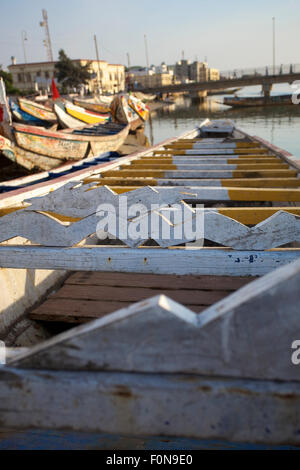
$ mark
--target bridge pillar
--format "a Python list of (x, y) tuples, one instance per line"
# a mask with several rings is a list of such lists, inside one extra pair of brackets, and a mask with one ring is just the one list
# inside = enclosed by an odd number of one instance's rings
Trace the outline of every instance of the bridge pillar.
[(194, 91), (190, 92), (190, 94), (191, 100), (193, 104), (198, 104), (203, 102), (207, 96), (207, 91), (205, 90), (203, 91)]
[(265, 83), (263, 84), (262, 85), (262, 91), (264, 95), (265, 100), (268, 100), (269, 99), (273, 84), (269, 84)]

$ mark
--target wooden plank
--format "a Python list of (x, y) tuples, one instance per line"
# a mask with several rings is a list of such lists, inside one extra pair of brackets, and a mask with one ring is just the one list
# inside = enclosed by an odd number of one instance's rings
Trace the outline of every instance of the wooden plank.
[(190, 157), (183, 156), (165, 157), (161, 157), (146, 156), (132, 162), (131, 165), (137, 166), (146, 164), (167, 163), (172, 163), (176, 164), (183, 163), (195, 163), (208, 164), (212, 163), (235, 164), (244, 163), (248, 164), (273, 163), (279, 163), (283, 161), (280, 158), (267, 156), (268, 157), (255, 157), (249, 158), (234, 156), (231, 158), (226, 158), (218, 156), (213, 158), (204, 156)]
[(108, 170), (104, 172), (104, 176), (121, 177), (119, 178), (128, 177), (141, 177), (164, 178), (257, 178), (267, 177), (271, 178), (294, 177), (298, 176), (296, 170), (285, 169), (261, 170), (257, 168), (252, 170), (185, 170), (155, 170), (147, 169), (149, 170), (136, 169)]
[(191, 154), (174, 154), (173, 152), (167, 151), (163, 153), (158, 153), (154, 150), (153, 155), (149, 154), (142, 156), (142, 159), (153, 158), (157, 160), (160, 159), (164, 159), (168, 158), (169, 159), (176, 160), (195, 159), (199, 160), (206, 159), (209, 161), (214, 161), (220, 159), (233, 159), (237, 160), (241, 159), (248, 160), (254, 159), (261, 160), (272, 158), (276, 158), (276, 154), (271, 153), (263, 154), (232, 154), (228, 155), (216, 154), (217, 155), (211, 154), (203, 154), (199, 155)]
[[(171, 155), (233, 155), (231, 154), (244, 155), (246, 154), (251, 155), (258, 155), (260, 154), (265, 155), (270, 152), (265, 148), (261, 148), (257, 147), (258, 148), (253, 148), (245, 149), (241, 148), (237, 149), (226, 149), (210, 148), (194, 149), (180, 150), (182, 149), (176, 150), (172, 149), (172, 150), (168, 152), (173, 154)], [(159, 155), (167, 153), (166, 150), (155, 150), (153, 155)]]
[(1, 410), (1, 427), (8, 429), (44, 429), (99, 432), (121, 435), (148, 436), (178, 436), (190, 438), (216, 439), (271, 444), (292, 444), (299, 445), (300, 398), (298, 384), (291, 382), (279, 383), (279, 382), (230, 379), (221, 380), (211, 377), (200, 377), (189, 375), (149, 374), (127, 374), (103, 372), (69, 372), (22, 370), (7, 367), (0, 370), (0, 401), (6, 405)]
[(124, 165), (121, 166), (121, 169), (128, 170), (138, 169), (147, 170), (178, 170), (182, 171), (189, 170), (237, 170), (260, 170), (279, 169), (283, 169), (288, 168), (288, 165), (284, 163), (243, 163), (236, 163), (232, 164), (215, 162), (211, 163), (170, 163), (156, 162), (158, 163), (151, 163)]
[[(82, 323), (108, 314), (125, 307), (129, 307), (132, 301), (143, 300), (157, 293), (167, 293), (171, 299), (176, 300), (189, 307), (193, 312), (198, 313), (208, 306), (219, 300), (238, 288), (250, 282), (251, 278), (238, 278), (218, 276), (180, 276), (143, 274), (78, 272), (69, 277), (64, 286), (70, 289), (60, 289), (39, 306), (29, 313), (32, 320), (47, 321), (55, 321), (75, 323)], [(103, 295), (103, 289), (110, 289), (111, 300), (107, 300), (109, 292)], [(124, 290), (129, 288), (129, 294), (124, 299)], [(137, 292), (132, 296), (133, 288)], [(82, 287), (86, 288), (82, 292)], [(120, 286), (122, 290), (120, 296)]]
[(217, 212), (238, 221), (243, 224), (250, 225), (255, 225), (270, 217), (280, 210), (300, 216), (300, 207), (287, 207), (281, 206), (283, 207), (237, 207), (219, 208), (213, 209)]
[(105, 301), (84, 300), (64, 299), (52, 299), (47, 300), (30, 312), (29, 317), (33, 320), (52, 322), (83, 323), (87, 322), (94, 319), (102, 317), (124, 307), (128, 307), (131, 302)]
[[(71, 285), (65, 285), (56, 292), (50, 295), (49, 299), (72, 299), (85, 300), (112, 301), (117, 300), (121, 302), (137, 302), (154, 295), (159, 295), (162, 293), (162, 289), (150, 288), (146, 288), (135, 286), (130, 287), (116, 286), (105, 286)], [(197, 305), (210, 305), (225, 297), (228, 293), (226, 290), (210, 291), (198, 289), (199, 290), (185, 289), (164, 289), (163, 293), (174, 300), (183, 304), (188, 305), (192, 304)]]
[(234, 142), (236, 141), (228, 142), (223, 141), (215, 142), (205, 142), (209, 139), (204, 139), (200, 142), (193, 139), (189, 139), (184, 141), (178, 140), (173, 143), (164, 145), (164, 148), (169, 149), (193, 149), (212, 148), (225, 149), (248, 148), (258, 148), (257, 144), (253, 142)]
[(102, 186), (106, 185), (110, 187), (127, 186), (131, 187), (148, 186), (167, 186), (172, 187), (176, 186), (205, 187), (243, 187), (266, 188), (300, 188), (300, 178), (249, 178), (245, 179), (236, 178), (228, 180), (229, 179), (196, 179), (192, 178), (188, 179), (175, 179), (143, 177), (128, 177), (120, 179), (119, 177), (92, 177), (87, 179), (86, 178), (86, 183), (94, 182), (96, 187)]
[(78, 285), (101, 286), (136, 286), (150, 288), (175, 290), (180, 289), (201, 289), (219, 291), (219, 290), (234, 291), (250, 282), (251, 278), (222, 276), (191, 276), (169, 275), (143, 274), (134, 274), (114, 272), (115, 273), (105, 272), (91, 272), (77, 272), (73, 274), (65, 281), (65, 285)]
[(257, 251), (218, 249), (207, 249), (191, 248), (183, 249), (139, 248), (137, 249), (93, 246), (85, 247), (63, 248), (33, 246), (0, 246), (0, 266), (8, 268), (57, 269), (83, 271), (135, 272), (161, 274), (196, 275), (247, 276), (259, 276), (267, 273), (276, 268), (299, 258), (300, 251), (296, 249), (279, 249), (267, 251)]
[[(231, 186), (232, 179), (228, 181), (227, 187), (208, 187), (210, 186), (199, 187), (195, 186), (179, 185), (183, 200), (196, 202), (215, 201), (221, 202), (226, 201), (234, 201), (281, 202), (300, 202), (300, 191), (298, 188), (294, 189), (278, 188), (261, 188), (235, 187)], [(108, 187), (117, 194), (122, 194), (139, 189), (139, 186), (116, 186), (112, 185)], [(157, 188), (161, 191), (173, 188), (175, 186), (164, 186)]]
[[(76, 300), (68, 299), (49, 299), (30, 313), (29, 316), (32, 320), (47, 322), (60, 322), (76, 324), (79, 323), (84, 323), (102, 317), (122, 308), (126, 308), (130, 306), (130, 302), (93, 301)], [(205, 309), (208, 305), (194, 305), (192, 304), (187, 307), (195, 313), (199, 313)]]
[(257, 142), (263, 147), (270, 151), (281, 158), (299, 171), (300, 170), (300, 166), (299, 159), (288, 152), (274, 145), (258, 136), (254, 136), (253, 139)]

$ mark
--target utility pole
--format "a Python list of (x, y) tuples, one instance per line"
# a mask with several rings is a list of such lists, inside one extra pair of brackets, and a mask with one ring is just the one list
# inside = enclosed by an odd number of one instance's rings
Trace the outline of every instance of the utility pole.
[(21, 34), (23, 50), (24, 58), (24, 63), (27, 64), (27, 58), (26, 54), (25, 41), (29, 40), (27, 39), (27, 35), (26, 31), (23, 30)]
[(145, 50), (146, 62), (147, 70), (149, 70), (149, 60), (148, 51), (147, 38), (146, 34), (144, 34)]
[(273, 75), (275, 75), (275, 17), (272, 17), (273, 35)]
[(184, 60), (184, 50), (182, 50), (182, 60)]
[(100, 67), (99, 54), (98, 50), (98, 46), (96, 34), (95, 33), (94, 38), (95, 46), (97, 62), (98, 66), (97, 83), (98, 81), (98, 92), (100, 96), (102, 89), (102, 83)]
[(47, 50), (47, 56), (49, 61), (53, 62), (53, 58), (52, 47), (51, 42), (49, 29), (48, 24), (48, 17), (47, 12), (44, 8), (42, 11), (43, 21), (40, 22), (40, 26), (45, 28), (45, 35), (46, 37), (44, 41), (43, 42)]
[(130, 69), (130, 56), (128, 52), (127, 51), (127, 56), (128, 70)]

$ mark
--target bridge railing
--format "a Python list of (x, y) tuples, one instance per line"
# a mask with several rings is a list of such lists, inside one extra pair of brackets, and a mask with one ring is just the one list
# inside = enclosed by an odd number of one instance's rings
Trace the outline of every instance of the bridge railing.
[(220, 71), (220, 79), (225, 79), (244, 78), (256, 76), (260, 76), (277, 75), (295, 73), (300, 73), (300, 64), (278, 64), (273, 69), (273, 65), (269, 65), (261, 67), (246, 68), (240, 69), (233, 69), (225, 71)]

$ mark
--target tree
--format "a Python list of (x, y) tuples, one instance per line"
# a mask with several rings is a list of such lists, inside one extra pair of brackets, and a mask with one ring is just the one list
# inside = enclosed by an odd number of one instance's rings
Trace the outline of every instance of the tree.
[(62, 48), (59, 52), (59, 59), (55, 66), (55, 75), (59, 83), (64, 87), (77, 87), (82, 84), (86, 84), (91, 78), (90, 66), (91, 62), (89, 62), (85, 65), (81, 65), (80, 62), (74, 62), (68, 57)]
[(13, 81), (12, 74), (3, 70), (2, 67), (1, 63), (0, 65), (0, 77), (2, 77), (3, 78), (6, 89), (7, 94), (19, 94), (21, 93), (20, 90), (19, 90), (13, 86)]

